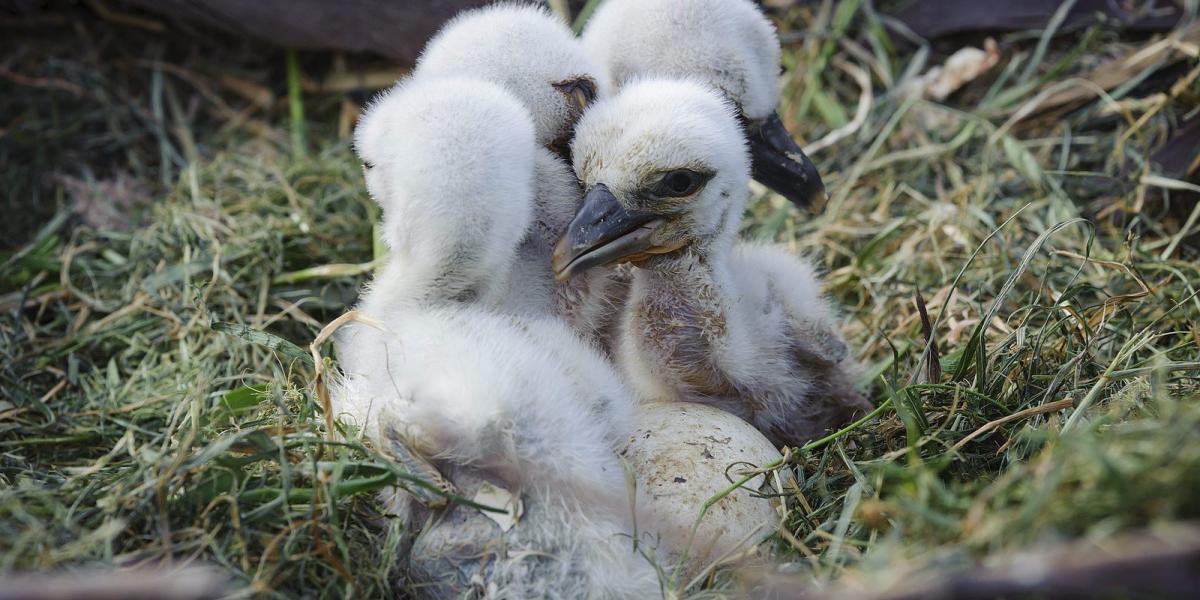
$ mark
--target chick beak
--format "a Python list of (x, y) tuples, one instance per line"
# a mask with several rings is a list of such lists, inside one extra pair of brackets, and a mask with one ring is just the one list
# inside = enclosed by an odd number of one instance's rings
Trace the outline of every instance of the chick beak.
[(550, 84), (565, 97), (568, 113), (564, 128), (559, 132), (559, 136), (550, 143), (550, 148), (566, 161), (570, 162), (570, 142), (573, 137), (576, 124), (590, 104), (595, 101), (597, 94), (597, 84), (591, 77), (581, 76)]
[(798, 206), (817, 214), (822, 210), (827, 199), (825, 187), (815, 166), (791, 137), (777, 113), (773, 113), (763, 120), (748, 123), (746, 129), (750, 144), (754, 179), (785, 197)]
[(598, 184), (587, 191), (580, 209), (555, 247), (552, 262), (555, 278), (561, 281), (593, 267), (621, 262), (638, 255), (657, 253), (651, 238), (653, 233), (664, 223), (658, 214), (623, 207), (605, 184)]
[(552, 84), (556, 89), (566, 97), (568, 105), (574, 116), (579, 117), (596, 98), (597, 93), (595, 80), (587, 76), (581, 76), (576, 78), (562, 81)]

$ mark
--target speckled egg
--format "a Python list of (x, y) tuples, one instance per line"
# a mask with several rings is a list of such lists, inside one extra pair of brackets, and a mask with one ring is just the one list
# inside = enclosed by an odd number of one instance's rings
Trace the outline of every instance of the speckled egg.
[(637, 476), (639, 528), (643, 535), (657, 538), (660, 550), (673, 562), (685, 558), (685, 569), (691, 571), (755, 546), (775, 532), (779, 519), (779, 501), (755, 496), (751, 491), (762, 489), (765, 476), (759, 476), (713, 505), (700, 523), (689, 550), (688, 538), (704, 503), (739, 479), (742, 470), (780, 460), (781, 454), (758, 430), (734, 415), (708, 406), (692, 403), (670, 402), (645, 404), (640, 409), (638, 429), (621, 452)]

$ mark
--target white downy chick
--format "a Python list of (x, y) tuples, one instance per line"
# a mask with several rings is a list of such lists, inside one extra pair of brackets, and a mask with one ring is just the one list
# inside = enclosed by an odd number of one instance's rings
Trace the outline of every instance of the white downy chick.
[[(428, 81), (411, 79), (379, 95), (365, 110), (355, 131), (355, 147), (363, 163), (368, 191), (382, 209), (382, 239), (390, 249), (390, 277), (380, 277), (375, 284), (390, 287), (386, 301), (425, 304), (443, 300), (477, 300), (484, 304), (505, 291), (501, 284), (516, 255), (516, 242), (526, 234), (531, 219), (536, 147), (525, 141), (534, 135), (528, 117), (512, 96), (496, 85), (462, 77)], [(422, 100), (420, 95), (428, 93), (432, 99)], [(503, 199), (497, 204), (483, 199)]]
[(502, 3), (463, 12), (445, 24), (426, 46), (414, 70), (414, 77), (437, 75), (466, 75), (493, 82), (511, 93), (525, 104), (534, 121), (538, 145), (567, 152), (575, 124), (585, 109), (600, 93), (605, 76), (596, 62), (590, 58), (564, 21), (544, 7), (532, 4)]
[(555, 272), (565, 279), (593, 267), (632, 262), (633, 280), (624, 313), (617, 355), (624, 371), (644, 398), (695, 402), (723, 408), (755, 425), (775, 444), (800, 445), (870, 408), (857, 384), (858, 365), (851, 357), (812, 267), (779, 250), (736, 243), (738, 224), (744, 209), (750, 161), (735, 109), (708, 87), (693, 81), (652, 79), (630, 84), (613, 98), (598, 102), (580, 122), (573, 146), (574, 167), (587, 190), (583, 206), (555, 251)]
[(344, 376), (334, 389), (335, 410), (383, 449), (399, 442), (425, 456), (468, 497), (486, 482), (525, 498), (526, 516), (506, 533), (475, 508), (457, 505), (433, 511), (402, 502), (399, 512), (420, 532), (407, 574), (422, 586), (411, 591), (427, 597), (453, 596), (480, 584), (496, 597), (631, 597), (657, 594), (658, 582), (652, 567), (633, 550), (625, 475), (613, 449), (631, 430), (636, 400), (603, 357), (558, 318), (498, 314), (487, 305), (500, 292), (529, 226), (535, 188), (534, 167), (538, 151), (534, 126), (520, 101), (498, 86), (478, 79), (444, 77), (408, 80), (370, 105), (356, 130), (356, 147), (364, 163), (369, 192), (383, 209), (383, 231), (391, 256), (361, 301), (358, 312), (383, 326), (354, 321), (337, 332), (337, 349)]
[(589, 104), (604, 93), (605, 76), (560, 17), (537, 5), (499, 4), (464, 12), (446, 24), (425, 49), (412, 76), (417, 79), (466, 75), (493, 82), (511, 93), (523, 103), (534, 122), (537, 144), (534, 172), (535, 191), (532, 224), (503, 285), (507, 291), (492, 299), (492, 305), (504, 312), (516, 314), (552, 314), (566, 318), (576, 330), (593, 340), (601, 341), (615, 319), (615, 305), (625, 292), (614, 273), (598, 271), (569, 282), (556, 282), (550, 269), (551, 251), (580, 204), (582, 192), (569, 164), (569, 144), (576, 122)]
[(607, 0), (592, 14), (582, 35), (583, 45), (608, 73), (614, 91), (647, 76), (693, 79), (714, 87), (736, 106), (750, 141), (754, 178), (800, 206), (819, 212), (826, 199), (823, 183), (814, 165), (790, 136), (776, 112), (780, 96), (781, 48), (774, 26), (751, 0)]

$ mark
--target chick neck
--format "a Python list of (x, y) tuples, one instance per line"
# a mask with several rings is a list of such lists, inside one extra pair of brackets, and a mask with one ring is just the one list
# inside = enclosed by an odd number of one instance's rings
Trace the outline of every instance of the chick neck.
[(371, 296), (387, 303), (425, 308), (472, 303), (491, 295), (497, 287), (493, 280), (472, 272), (469, 266), (473, 262), (467, 253), (451, 256), (441, 264), (430, 265), (421, 263), (394, 251), (374, 279)]
[[(651, 256), (633, 266), (633, 290), (635, 301), (668, 307), (673, 319), (681, 319), (686, 326), (700, 322), (725, 321), (729, 313), (727, 298), (730, 285), (729, 263), (737, 224), (726, 223), (721, 231), (709, 238), (696, 241), (675, 252)], [(724, 327), (713, 329), (709, 333), (723, 333)]]
[(721, 191), (721, 199), (730, 199), (719, 219), (717, 230), (707, 235), (696, 236), (693, 240), (677, 251), (648, 256), (635, 264), (635, 274), (643, 272), (643, 277), (654, 278), (686, 288), (689, 283), (696, 282), (697, 278), (708, 279), (715, 283), (726, 281), (725, 273), (735, 240), (745, 202), (727, 191)]

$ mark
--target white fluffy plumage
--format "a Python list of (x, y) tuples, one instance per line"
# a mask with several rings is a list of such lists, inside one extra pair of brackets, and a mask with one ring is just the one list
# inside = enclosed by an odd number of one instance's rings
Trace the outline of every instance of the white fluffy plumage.
[[(744, 209), (749, 166), (745, 142), (733, 107), (704, 85), (690, 81), (651, 79), (630, 83), (615, 97), (600, 102), (581, 119), (573, 146), (576, 172), (589, 190), (603, 185), (618, 208), (647, 222), (637, 233), (649, 231), (647, 248), (635, 256), (632, 286), (623, 317), (618, 357), (631, 382), (646, 399), (690, 401), (717, 406), (751, 422), (776, 444), (799, 445), (869, 406), (856, 384), (858, 367), (848, 350), (812, 267), (779, 249), (737, 243), (737, 229)], [(707, 178), (693, 192), (666, 196), (656, 191), (668, 175), (683, 168)]]
[(368, 191), (383, 210), (382, 237), (391, 250), (391, 260), (404, 268), (394, 269), (388, 284), (399, 294), (432, 294), (439, 298), (415, 298), (411, 300), (495, 298), (506, 292), (496, 274), (508, 273), (516, 253), (516, 242), (526, 234), (532, 215), (533, 173), (537, 148), (530, 142), (534, 129), (520, 103), (500, 87), (462, 76), (437, 79), (409, 79), (377, 97), (366, 109), (355, 132), (355, 148), (363, 162)]
[(624, 294), (622, 282), (611, 273), (596, 272), (569, 282), (556, 282), (549, 267), (552, 248), (579, 206), (581, 190), (565, 157), (575, 124), (588, 104), (606, 92), (606, 77), (595, 61), (591, 60), (564, 21), (543, 7), (526, 4), (498, 4), (464, 12), (446, 24), (427, 46), (412, 76), (417, 79), (464, 75), (493, 82), (522, 101), (534, 123), (538, 147), (533, 165), (534, 201), (530, 226), (506, 279), (500, 282), (506, 293), (499, 293), (488, 301), (499, 310), (513, 314), (554, 315), (565, 318), (573, 328), (594, 342), (603, 343), (616, 315), (615, 305)]
[[(528, 516), (507, 535), (472, 509), (457, 506), (440, 515), (405, 506), (410, 525), (424, 530), (416, 542), (424, 547), (409, 573), (435, 585), (420, 592), (432, 596), (460, 591), (470, 584), (470, 565), (497, 597), (636, 597), (657, 594), (657, 579), (649, 564), (636, 555), (627, 536), (632, 515), (623, 470), (613, 450), (631, 431), (635, 404), (633, 395), (603, 357), (558, 318), (500, 314), (489, 305), (507, 292), (505, 282), (529, 227), (537, 185), (533, 177), (539, 149), (533, 124), (520, 101), (497, 85), (471, 78), (416, 78), (398, 86), (368, 107), (356, 133), (357, 149), (365, 164), (368, 190), (383, 209), (383, 229), (392, 254), (359, 305), (360, 313), (382, 324), (382, 328), (353, 321), (337, 333), (336, 345), (344, 376), (334, 388), (335, 411), (385, 448), (384, 431), (394, 430), (461, 488), (468, 490), (486, 480), (526, 497)], [(451, 553), (468, 545), (482, 551), (458, 561), (429, 553), (439, 549)]]
[(749, 138), (754, 179), (803, 208), (819, 211), (828, 199), (818, 168), (796, 142), (775, 110), (780, 98), (780, 44), (773, 25), (751, 0), (610, 0), (599, 7), (584, 33), (583, 44), (610, 73), (612, 86), (617, 90), (646, 76), (696, 80), (717, 90), (738, 109), (739, 119)]
[(581, 40), (587, 51), (608, 73), (615, 91), (638, 79), (648, 76), (697, 79), (722, 91), (751, 120), (764, 119), (776, 109), (780, 92), (778, 80), (781, 51), (775, 28), (751, 0), (605, 0), (589, 19)]
[(493, 82), (510, 91), (526, 105), (534, 120), (539, 145), (549, 147), (569, 141), (571, 130), (583, 109), (568, 92), (554, 86), (584, 79), (591, 80), (594, 94), (606, 79), (597, 63), (592, 60), (563, 20), (544, 7), (531, 4), (502, 3), (463, 12), (447, 23), (424, 49), (414, 72), (417, 77), (439, 74), (469, 75)]

